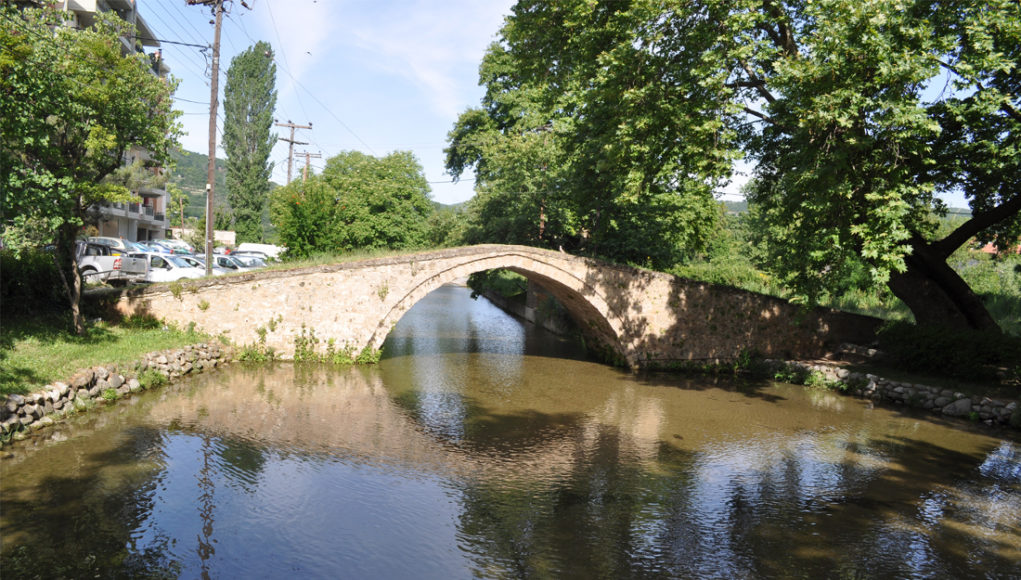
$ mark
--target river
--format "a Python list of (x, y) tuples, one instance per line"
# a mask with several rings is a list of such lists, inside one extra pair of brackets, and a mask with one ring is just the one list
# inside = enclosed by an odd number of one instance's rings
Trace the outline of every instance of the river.
[(1016, 437), (897, 408), (873, 408), (868, 402), (797, 386), (735, 379), (637, 375), (586, 360), (577, 344), (522, 324), (460, 286), (444, 286), (413, 307), (392, 330), (378, 366), (355, 367), (279, 364), (252, 366), (239, 364), (73, 418), (55, 429), (4, 450), (0, 468), (0, 574), (4, 578), (742, 578), (810, 577), (903, 578), (1016, 577), (1021, 574), (1021, 445)]

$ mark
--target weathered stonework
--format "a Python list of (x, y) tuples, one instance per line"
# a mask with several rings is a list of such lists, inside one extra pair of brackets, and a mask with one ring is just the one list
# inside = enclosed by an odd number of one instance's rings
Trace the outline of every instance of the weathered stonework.
[(794, 369), (806, 374), (814, 374), (822, 381), (832, 386), (839, 385), (841, 389), (849, 394), (863, 398), (928, 410), (937, 414), (985, 422), (990, 425), (1001, 425), (1021, 428), (1021, 411), (1016, 400), (995, 399), (983, 396), (971, 396), (964, 393), (939, 387), (893, 380), (869, 373), (854, 372), (835, 364), (819, 362), (785, 361), (767, 361), (776, 368)]
[(264, 344), (284, 359), (293, 357), (296, 338), (304, 329), (313, 331), (320, 340), (334, 339), (337, 348), (379, 348), (396, 321), (421, 298), (442, 285), (484, 270), (503, 268), (515, 271), (544, 288), (566, 307), (589, 341), (633, 368), (676, 361), (726, 361), (751, 348), (770, 358), (817, 358), (839, 342), (869, 343), (879, 322), (875, 319), (819, 308), (809, 310), (769, 296), (557, 252), (522, 246), (482, 245), (341, 264), (246, 274), (127, 290), (112, 305), (121, 315), (146, 314), (186, 327), (192, 324), (206, 333), (226, 336), (237, 346)]
[[(25, 431), (47, 427), (54, 423), (54, 416), (61, 416), (92, 404), (92, 400), (104, 403), (107, 390), (113, 389), (118, 399), (143, 390), (144, 386), (133, 373), (121, 374), (116, 366), (98, 366), (80, 371), (67, 382), (56, 382), (28, 395), (9, 394), (0, 406), (0, 447), (5, 440), (23, 438)], [(134, 368), (139, 376), (148, 371), (154, 371), (166, 378), (172, 380), (184, 375), (214, 368), (230, 359), (230, 353), (215, 342), (145, 355)]]

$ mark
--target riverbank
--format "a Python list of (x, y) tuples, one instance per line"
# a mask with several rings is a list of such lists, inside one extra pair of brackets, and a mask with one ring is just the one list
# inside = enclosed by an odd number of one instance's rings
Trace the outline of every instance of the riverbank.
[(234, 359), (232, 351), (217, 342), (208, 342), (175, 349), (151, 352), (143, 356), (124, 372), (115, 364), (94, 366), (77, 372), (66, 381), (57, 381), (29, 394), (11, 393), (0, 407), (0, 449), (9, 442), (24, 439), (30, 432), (50, 426), (66, 416), (87, 411), (142, 391), (159, 387), (182, 377), (213, 370)]

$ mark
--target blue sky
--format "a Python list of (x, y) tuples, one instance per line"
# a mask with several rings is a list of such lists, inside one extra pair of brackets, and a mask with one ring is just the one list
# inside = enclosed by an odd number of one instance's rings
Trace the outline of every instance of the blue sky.
[[(222, 27), (219, 131), (222, 131), (222, 90), (232, 57), (261, 39), (273, 45), (277, 67), (277, 120), (314, 126), (312, 131), (298, 130), (294, 139), (310, 143), (295, 146), (295, 150), (322, 154), (323, 158), (310, 160), (315, 171), (322, 168), (327, 158), (351, 149), (379, 156), (398, 150), (412, 151), (423, 167), (435, 200), (445, 204), (465, 201), (473, 195), (472, 175), (465, 175), (454, 185), (443, 167), (445, 139), (458, 115), (468, 107), (479, 105), (483, 92), (478, 85), (478, 66), (488, 45), (494, 40), (514, 0), (247, 0), (250, 11), (235, 2)], [(179, 79), (176, 107), (185, 113), (180, 119), (187, 133), (180, 141), (187, 151), (208, 152), (209, 51), (163, 42), (161, 49), (173, 76)], [(159, 39), (202, 45), (212, 44), (213, 34), (209, 8), (186, 5), (185, 0), (139, 0), (139, 12)], [(273, 180), (284, 184), (287, 171), (287, 144), (279, 141), (270, 158), (275, 164)], [(293, 178), (300, 178), (305, 159), (296, 157)], [(274, 127), (277, 136), (289, 136), (289, 129)], [(217, 136), (218, 156), (223, 157), (222, 136)]]

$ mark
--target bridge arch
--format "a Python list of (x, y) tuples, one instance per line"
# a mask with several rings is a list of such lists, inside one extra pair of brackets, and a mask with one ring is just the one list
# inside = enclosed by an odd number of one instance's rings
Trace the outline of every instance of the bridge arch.
[(583, 279), (556, 264), (521, 252), (509, 251), (500, 255), (470, 257), (466, 260), (425, 276), (411, 285), (383, 317), (365, 344), (377, 349), (381, 347), (386, 337), (400, 318), (425, 296), (444, 285), (478, 272), (495, 269), (504, 269), (513, 271), (538, 284), (562, 303), (590, 343), (595, 344), (632, 365), (636, 362), (634, 354), (629, 352), (623, 345), (624, 321), (597, 289)]

